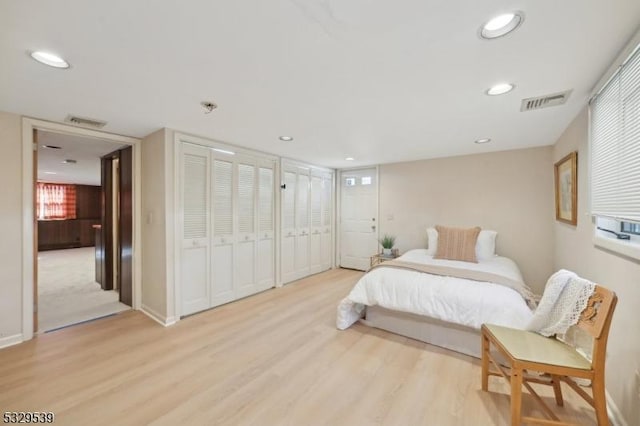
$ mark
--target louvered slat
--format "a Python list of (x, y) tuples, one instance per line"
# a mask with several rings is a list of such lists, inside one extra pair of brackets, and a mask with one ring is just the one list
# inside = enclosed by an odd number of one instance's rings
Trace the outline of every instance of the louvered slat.
[(323, 214), (322, 222), (325, 227), (331, 226), (331, 207), (332, 181), (331, 177), (324, 177), (322, 184), (322, 198)]
[(309, 176), (305, 174), (298, 174), (298, 185), (297, 192), (298, 194), (296, 206), (297, 214), (297, 228), (307, 228), (309, 225), (309, 219), (308, 215), (309, 211), (308, 205), (309, 189)]
[(268, 231), (272, 231), (274, 227), (273, 215), (274, 205), (273, 183), (274, 171), (270, 168), (260, 167), (259, 172), (259, 231), (263, 232)]
[(313, 176), (311, 180), (311, 227), (320, 227), (322, 224), (322, 195), (323, 197), (322, 188), (322, 177), (317, 176)]
[(206, 157), (185, 153), (183, 158), (184, 174), (184, 186), (183, 190), (184, 202), (184, 220), (183, 239), (205, 238), (207, 234), (207, 159)]
[(233, 233), (233, 163), (220, 160), (214, 160), (214, 195), (213, 200), (214, 206), (213, 210), (214, 214), (214, 235), (217, 236), (229, 235)]
[(282, 196), (283, 225), (283, 229), (290, 229), (295, 228), (295, 205), (296, 183), (296, 174), (292, 172), (285, 172), (284, 175), (285, 189)]
[(242, 164), (238, 164), (238, 231), (242, 233), (254, 233), (255, 205), (255, 166), (241, 163)]

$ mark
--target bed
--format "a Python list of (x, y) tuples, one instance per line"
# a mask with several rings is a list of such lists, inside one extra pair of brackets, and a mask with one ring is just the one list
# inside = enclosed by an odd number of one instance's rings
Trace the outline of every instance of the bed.
[(358, 321), (370, 326), (382, 329), (476, 357), (480, 357), (480, 325), (488, 323), (524, 329), (531, 319), (535, 303), (533, 295), (524, 283), (518, 267), (512, 260), (501, 256), (491, 256), (474, 263), (455, 260), (435, 259), (426, 248), (409, 251), (394, 261), (384, 263), (371, 270), (358, 281), (350, 293), (338, 306), (337, 327), (343, 330)]

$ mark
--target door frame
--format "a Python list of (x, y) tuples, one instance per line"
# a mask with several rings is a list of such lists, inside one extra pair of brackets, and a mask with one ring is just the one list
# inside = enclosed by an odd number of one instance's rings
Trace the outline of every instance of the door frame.
[(336, 175), (336, 181), (335, 185), (336, 191), (336, 203), (335, 242), (335, 265), (341, 268), (341, 230), (342, 210), (341, 212), (342, 182), (343, 172), (348, 172), (369, 169), (375, 169), (376, 177), (376, 215), (378, 223), (376, 230), (376, 239), (379, 239), (380, 225), (380, 174), (379, 165), (372, 166), (364, 166), (339, 169)]
[(141, 143), (140, 139), (54, 122), (26, 117), (22, 117), (22, 214), (23, 218), (22, 235), (23, 250), (22, 261), (22, 341), (31, 340), (34, 334), (34, 291), (36, 287), (34, 269), (36, 261), (35, 227), (33, 221), (35, 207), (33, 198), (35, 182), (34, 175), (37, 166), (34, 162), (33, 151), (38, 148), (34, 144), (34, 131), (38, 130), (97, 138), (111, 141), (132, 146), (134, 159), (133, 166), (134, 171), (133, 176), (133, 231), (133, 309), (139, 310), (141, 303), (141, 260), (140, 255), (141, 233)]

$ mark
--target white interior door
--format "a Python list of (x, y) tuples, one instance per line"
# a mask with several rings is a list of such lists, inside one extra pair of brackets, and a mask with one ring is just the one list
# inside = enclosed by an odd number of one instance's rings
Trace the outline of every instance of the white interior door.
[(322, 183), (322, 205), (321, 248), (321, 256), (322, 270), (327, 270), (331, 268), (332, 264), (332, 255), (333, 249), (332, 238), (333, 206), (333, 175), (323, 176)]
[(233, 176), (234, 165), (232, 161), (217, 159), (213, 160), (213, 231), (212, 276), (211, 284), (212, 288), (211, 306), (216, 306), (234, 300), (234, 181)]
[(275, 260), (274, 219), (275, 215), (274, 172), (274, 163), (261, 164), (258, 170), (258, 219), (257, 282), (257, 291), (265, 290), (272, 287), (275, 283)]
[(297, 176), (296, 217), (296, 225), (295, 260), (296, 279), (310, 275), (309, 251), (310, 215), (309, 203), (310, 205), (310, 176), (308, 171), (304, 172), (299, 172)]
[(322, 271), (322, 194), (322, 176), (311, 175), (311, 192), (310, 196), (311, 202), (311, 223), (309, 239), (309, 253), (310, 273), (314, 274)]
[(378, 252), (378, 195), (377, 172), (375, 168), (341, 172), (340, 243), (340, 265), (345, 268), (368, 270), (370, 262), (370, 257)]
[(256, 214), (256, 184), (257, 176), (255, 163), (250, 161), (240, 161), (237, 165), (237, 210), (238, 226), (236, 235), (235, 266), (235, 297), (239, 299), (255, 292), (256, 276)]
[(186, 315), (209, 308), (210, 298), (210, 288), (209, 284), (210, 270), (210, 243), (209, 217), (210, 205), (210, 157), (208, 149), (187, 144), (183, 144), (182, 149), (181, 180), (182, 186), (183, 224), (181, 282), (181, 314)]
[(282, 191), (281, 200), (282, 223), (281, 228), (281, 274), (283, 283), (287, 283), (296, 279), (295, 260), (296, 218), (296, 192), (297, 176), (296, 172), (288, 170), (284, 170), (283, 174), (284, 188)]

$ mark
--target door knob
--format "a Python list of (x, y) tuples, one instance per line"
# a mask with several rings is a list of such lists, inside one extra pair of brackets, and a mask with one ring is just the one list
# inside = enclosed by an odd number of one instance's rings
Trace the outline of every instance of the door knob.
[(376, 226), (374, 225), (371, 226), (372, 231), (375, 231), (376, 230)]

